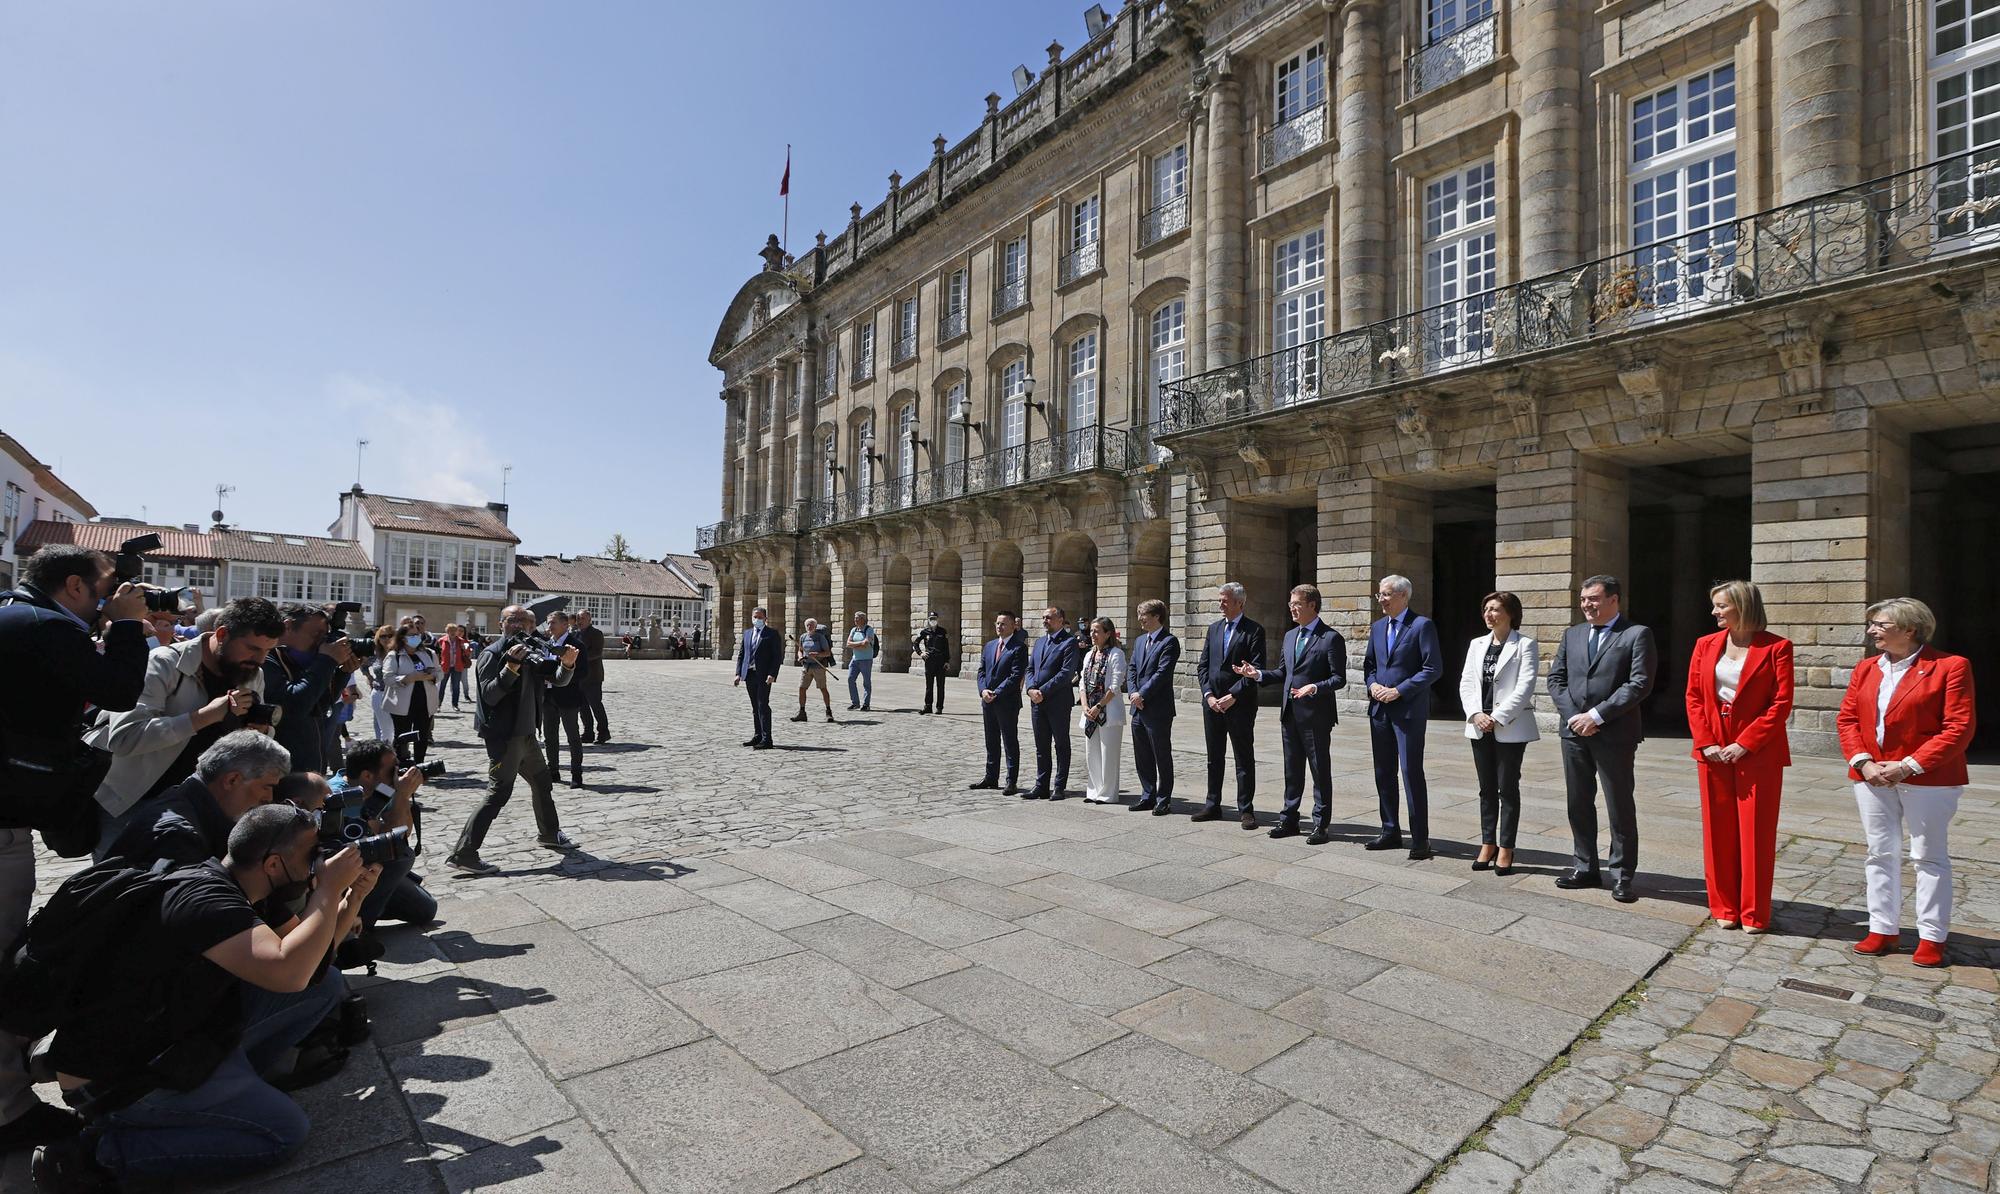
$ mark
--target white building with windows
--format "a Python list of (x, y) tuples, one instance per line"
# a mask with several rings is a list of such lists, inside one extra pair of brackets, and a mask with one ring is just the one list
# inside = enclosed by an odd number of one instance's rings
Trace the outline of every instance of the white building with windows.
[(0, 431), (0, 488), (5, 504), (0, 506), (0, 589), (11, 588), (17, 576), (19, 559), (33, 550), (20, 548), (20, 539), (27, 528), (38, 521), (81, 523), (97, 516), (95, 508), (55, 475), (54, 471), (11, 436)]
[(583, 556), (575, 557), (519, 555), (516, 560), (510, 603), (523, 604), (556, 594), (570, 597), (569, 612), (590, 611), (595, 626), (610, 636), (625, 634), (645, 635), (655, 619), (664, 635), (677, 629), (690, 635), (699, 627), (707, 607), (702, 593), (689, 583), (685, 571), (663, 562)]
[(507, 505), (491, 502), (478, 506), (368, 493), (358, 485), (340, 495), (340, 513), (330, 532), (357, 542), (374, 570), (382, 621), (392, 622), (409, 615), (423, 614), (434, 632), (449, 623), (459, 622), (487, 630), (497, 630), (514, 572), (514, 555), (520, 539), (507, 526)]

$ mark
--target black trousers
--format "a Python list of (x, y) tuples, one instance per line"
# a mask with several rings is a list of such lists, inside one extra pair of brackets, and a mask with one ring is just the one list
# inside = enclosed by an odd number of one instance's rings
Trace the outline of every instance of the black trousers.
[(426, 714), (413, 713), (402, 715), (390, 714), (395, 733), (399, 736), (414, 730), (422, 735), (412, 744), (411, 761), (420, 764), (425, 761), (431, 737), (432, 718)]
[(551, 778), (538, 743), (531, 735), (500, 739), (487, 738), (485, 743), (489, 759), (490, 788), (485, 800), (464, 826), (453, 853), (455, 857), (477, 853), (494, 821), (510, 799), (517, 776), (528, 780), (539, 838), (552, 841), (561, 830), (552, 795)]
[[(1059, 705), (1056, 698), (1047, 697), (1040, 703), (1030, 703), (1031, 721), (1035, 744), (1037, 773), (1036, 788), (1066, 789), (1071, 762), (1071, 731), (1069, 715), (1074, 709), (1074, 700), (1062, 700)], [(1053, 753), (1054, 779), (1051, 785), (1051, 757)]]
[(1479, 785), (1481, 844), (1514, 849), (1520, 810), (1520, 778), (1527, 742), (1499, 743), (1491, 732), (1470, 741)]
[(941, 713), (946, 675), (942, 668), (934, 670), (927, 666), (925, 670), (925, 688), (924, 707)]
[(1173, 725), (1173, 718), (1162, 718), (1154, 721), (1136, 713), (1130, 718), (1134, 764), (1141, 790), (1141, 804), (1148, 800), (1164, 803), (1171, 799), (1174, 782), (1171, 734)]
[(752, 707), (753, 719), (753, 739), (767, 743), (772, 742), (772, 716), (770, 704), (770, 692), (772, 685), (765, 678), (753, 675), (743, 681)]
[(543, 742), (547, 766), (552, 776), (559, 775), (561, 770), (559, 759), (562, 733), (566, 733), (571, 763), (572, 783), (579, 787), (582, 783), (581, 773), (582, 747), (580, 739), (580, 717), (582, 710), (574, 706), (558, 706), (552, 701), (545, 701), (543, 707)]
[(1208, 763), (1208, 788), (1205, 809), (1219, 809), (1224, 777), (1224, 752), (1226, 747), (1234, 757), (1238, 812), (1252, 812), (1256, 782), (1256, 770), (1254, 756), (1255, 705), (1240, 702), (1227, 713), (1218, 713), (1208, 707), (1204, 700), (1203, 714)]
[(1314, 793), (1313, 815), (1316, 826), (1327, 826), (1330, 816), (1330, 742), (1331, 724), (1320, 725), (1308, 720), (1281, 716), (1281, 742), (1283, 754), (1284, 788), (1281, 823), (1294, 826), (1299, 821), (1306, 773), (1310, 769)]
[(990, 783), (998, 783), (1003, 750), (1005, 761), (1005, 783), (1011, 787), (1017, 782), (1020, 754), (1018, 730), (1019, 702), (998, 700), (981, 703), (986, 753), (984, 779)]
[(1597, 797), (1601, 780), (1610, 830), (1610, 849), (1603, 865), (1614, 881), (1631, 878), (1636, 871), (1639, 841), (1636, 823), (1634, 760), (1638, 741), (1608, 742), (1602, 732), (1589, 737), (1564, 736), (1561, 741), (1567, 793), (1567, 811), (1573, 837), (1574, 865), (1580, 871), (1595, 872), (1599, 869)]
[[(603, 680), (599, 678), (584, 682), (585, 705), (583, 711), (582, 724), (586, 733), (590, 733), (591, 719), (595, 720), (595, 741), (608, 741), (609, 734), (608, 723), (603, 698)], [(768, 739), (768, 727), (765, 735)]]

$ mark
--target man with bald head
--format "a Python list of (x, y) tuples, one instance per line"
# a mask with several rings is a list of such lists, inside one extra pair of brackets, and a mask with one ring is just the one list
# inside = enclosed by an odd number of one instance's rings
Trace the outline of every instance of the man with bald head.
[(494, 820), (510, 799), (517, 775), (528, 780), (538, 832), (538, 845), (567, 852), (576, 846), (561, 830), (552, 795), (552, 781), (538, 739), (548, 689), (571, 684), (580, 653), (576, 645), (562, 647), (559, 655), (550, 656), (545, 644), (528, 641), (535, 628), (535, 615), (517, 604), (502, 611), (503, 635), (483, 650), (476, 665), (476, 691), (479, 703), (478, 729), (488, 752), (491, 787), (483, 805), (469, 818), (448, 861), (458, 872), (475, 875), (493, 874), (499, 869), (481, 859), (478, 852)]

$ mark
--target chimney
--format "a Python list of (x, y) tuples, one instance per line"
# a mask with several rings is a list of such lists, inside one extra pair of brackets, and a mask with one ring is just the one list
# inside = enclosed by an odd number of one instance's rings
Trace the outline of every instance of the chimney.
[(200, 533), (200, 526), (196, 523), (183, 523), (182, 528), (185, 532), (196, 533)]
[(507, 525), (509, 507), (507, 503), (488, 501), (486, 505), (487, 509), (495, 514), (503, 525)]

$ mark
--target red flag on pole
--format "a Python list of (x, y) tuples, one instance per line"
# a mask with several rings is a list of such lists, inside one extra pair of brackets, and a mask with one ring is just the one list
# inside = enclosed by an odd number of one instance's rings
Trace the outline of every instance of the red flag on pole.
[(786, 161), (784, 172), (781, 180), (780, 191), (780, 196), (788, 196), (789, 192), (790, 160), (790, 147), (788, 146)]

